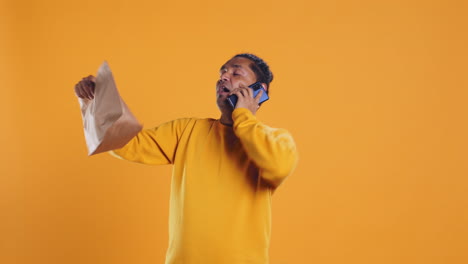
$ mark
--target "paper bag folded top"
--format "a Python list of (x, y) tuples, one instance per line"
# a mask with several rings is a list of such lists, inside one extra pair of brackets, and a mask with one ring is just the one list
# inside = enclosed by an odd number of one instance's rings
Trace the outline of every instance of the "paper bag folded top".
[(116, 149), (121, 148), (141, 130), (142, 126), (131, 112), (125, 103), (121, 98), (116, 87), (112, 73), (107, 63), (105, 61), (99, 68), (96, 79), (95, 91), (93, 100), (78, 98), (81, 108), (85, 138), (88, 150), (88, 155), (92, 155)]

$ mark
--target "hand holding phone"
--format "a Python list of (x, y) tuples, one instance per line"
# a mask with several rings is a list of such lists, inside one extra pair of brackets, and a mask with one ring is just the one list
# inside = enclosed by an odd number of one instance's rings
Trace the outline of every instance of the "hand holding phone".
[[(253, 89), (254, 93), (253, 92), (253, 97), (256, 97), (261, 90), (263, 90), (263, 94), (261, 96), (259, 103), (260, 104), (268, 100), (270, 98), (260, 82), (257, 82), (253, 84), (248, 86), (249, 88)], [(227, 99), (230, 104), (234, 109), (236, 105), (238, 100), (238, 96), (236, 95), (229, 95)]]

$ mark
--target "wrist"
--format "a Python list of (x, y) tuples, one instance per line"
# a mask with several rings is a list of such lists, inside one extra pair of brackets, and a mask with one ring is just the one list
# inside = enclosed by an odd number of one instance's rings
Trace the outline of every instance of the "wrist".
[(240, 107), (241, 108), (237, 108), (232, 112), (232, 116), (233, 124), (235, 125), (242, 122), (249, 120), (253, 120), (257, 118), (255, 116), (249, 109)]

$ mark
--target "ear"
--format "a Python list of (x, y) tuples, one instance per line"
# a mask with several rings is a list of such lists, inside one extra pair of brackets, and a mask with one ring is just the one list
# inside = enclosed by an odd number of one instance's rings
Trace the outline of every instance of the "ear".
[(268, 88), (266, 83), (261, 83), (261, 84), (265, 90), (266, 91), (268, 91)]

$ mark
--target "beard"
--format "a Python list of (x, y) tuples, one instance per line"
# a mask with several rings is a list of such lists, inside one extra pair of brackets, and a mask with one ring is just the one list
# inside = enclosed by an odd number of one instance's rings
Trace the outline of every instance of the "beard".
[(219, 95), (218, 95), (217, 99), (217, 103), (218, 107), (219, 108), (221, 112), (232, 112), (234, 110), (230, 103), (228, 102), (227, 97)]

